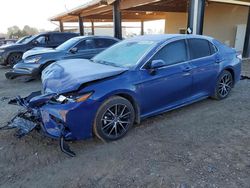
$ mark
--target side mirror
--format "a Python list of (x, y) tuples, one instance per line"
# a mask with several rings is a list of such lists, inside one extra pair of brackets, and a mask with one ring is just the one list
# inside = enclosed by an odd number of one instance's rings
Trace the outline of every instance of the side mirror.
[(162, 67), (166, 65), (165, 61), (160, 59), (158, 60), (153, 60), (150, 65), (149, 68), (149, 73), (153, 75), (155, 74), (156, 70), (157, 69)]
[(71, 49), (70, 48), (70, 52), (74, 54), (75, 53), (79, 50), (75, 47)]
[(36, 40), (33, 40), (32, 43), (35, 47), (36, 46), (40, 43)]

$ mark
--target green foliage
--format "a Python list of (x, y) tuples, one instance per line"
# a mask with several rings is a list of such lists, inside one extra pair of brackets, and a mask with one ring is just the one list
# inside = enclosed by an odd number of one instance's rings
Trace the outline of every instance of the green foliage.
[(8, 29), (8, 33), (7, 31), (8, 38), (17, 38), (24, 37), (24, 36), (37, 34), (39, 32), (38, 29), (31, 27), (27, 25), (21, 30), (18, 26), (13, 26), (9, 28)]

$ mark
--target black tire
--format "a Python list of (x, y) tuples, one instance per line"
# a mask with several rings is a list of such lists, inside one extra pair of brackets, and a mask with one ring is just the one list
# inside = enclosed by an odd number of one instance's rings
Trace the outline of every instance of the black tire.
[(216, 100), (221, 100), (227, 98), (230, 93), (230, 92), (233, 87), (233, 80), (234, 82), (232, 74), (229, 71), (225, 70), (220, 74), (220, 76), (218, 78), (216, 85), (215, 92), (213, 98), (218, 99)]
[(104, 141), (112, 141), (117, 140), (123, 137), (129, 130), (133, 125), (135, 120), (135, 111), (132, 104), (126, 99), (118, 96), (115, 96), (110, 98), (103, 103), (98, 110), (94, 121), (93, 130), (95, 135), (100, 139)]
[(22, 58), (22, 53), (13, 53), (11, 54), (10, 54), (7, 60), (9, 66), (10, 65), (12, 67), (19, 62)]

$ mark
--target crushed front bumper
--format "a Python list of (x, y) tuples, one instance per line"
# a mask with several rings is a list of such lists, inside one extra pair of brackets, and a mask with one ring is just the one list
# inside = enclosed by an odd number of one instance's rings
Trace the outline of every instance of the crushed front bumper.
[[(63, 122), (63, 121), (56, 117), (51, 115), (47, 112), (41, 108), (32, 108), (30, 104), (30, 100), (37, 96), (38, 96), (42, 93), (40, 92), (33, 92), (27, 97), (23, 98), (17, 97), (14, 99), (9, 101), (9, 104), (18, 105), (24, 107), (25, 110), (23, 111), (18, 112), (18, 114), (12, 118), (12, 120), (5, 126), (1, 128), (0, 129), (1, 130), (16, 129), (16, 131), (15, 135), (19, 138), (23, 137), (31, 132), (35, 129), (52, 138), (59, 139), (59, 144), (61, 151), (72, 157), (76, 155), (75, 154), (74, 152), (70, 150), (69, 146), (64, 142), (68, 140), (72, 140), (72, 138), (70, 132), (67, 128)], [(50, 123), (46, 123), (47, 120)]]

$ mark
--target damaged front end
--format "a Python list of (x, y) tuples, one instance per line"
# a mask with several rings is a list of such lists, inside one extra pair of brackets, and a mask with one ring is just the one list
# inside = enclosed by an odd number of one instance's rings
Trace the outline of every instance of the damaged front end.
[[(4, 127), (0, 128), (0, 130), (16, 129), (15, 135), (19, 138), (23, 137), (31, 132), (35, 129), (42, 132), (47, 136), (54, 138), (59, 139), (59, 144), (61, 151), (72, 157), (76, 154), (70, 150), (69, 146), (65, 142), (65, 140), (71, 140), (70, 135), (62, 121), (56, 117), (46, 117), (49, 115), (42, 108), (47, 102), (53, 98), (56, 94), (41, 95), (41, 91), (31, 93), (28, 97), (22, 98), (19, 96), (9, 101), (9, 104), (21, 106), (24, 108), (15, 115)], [(45, 126), (44, 122), (46, 121), (50, 122), (50, 118), (54, 118), (57, 124), (51, 125), (51, 123)], [(48, 132), (49, 129), (53, 132)]]

